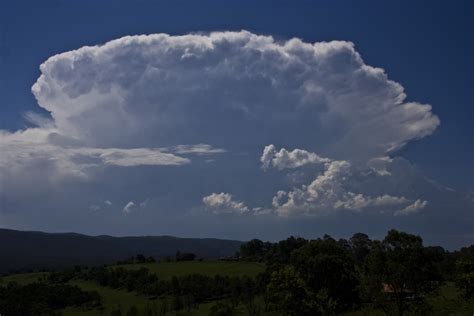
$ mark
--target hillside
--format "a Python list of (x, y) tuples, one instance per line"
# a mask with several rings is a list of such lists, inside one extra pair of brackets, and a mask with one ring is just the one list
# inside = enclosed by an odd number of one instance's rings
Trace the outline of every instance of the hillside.
[[(242, 277), (244, 276), (255, 277), (258, 273), (263, 272), (265, 268), (264, 264), (255, 262), (236, 262), (214, 261), (195, 261), (191, 262), (170, 262), (137, 264), (117, 265), (113, 265), (108, 268), (112, 269), (119, 268), (133, 269), (148, 268), (151, 273), (155, 274), (161, 279), (168, 280), (175, 276), (184, 276), (194, 274), (198, 274), (212, 277), (216, 275), (234, 277), (238, 276)], [(78, 286), (82, 289), (88, 291), (97, 291), (101, 295), (104, 308), (101, 310), (76, 307), (69, 307), (61, 312), (66, 316), (111, 315), (114, 310), (121, 309), (126, 312), (133, 306), (137, 306), (140, 315), (146, 314), (145, 309), (161, 303), (163, 299), (159, 300), (153, 299), (147, 296), (128, 291), (124, 288), (116, 289), (97, 284), (97, 282), (76, 279), (69, 281), (69, 284)], [(16, 282), (22, 285), (40, 281), (42, 277), (46, 277), (49, 273), (24, 273), (0, 277), (0, 283)], [(211, 301), (206, 303), (196, 305), (191, 314), (196, 316), (209, 315), (210, 308), (217, 302)], [(187, 314), (183, 311), (177, 315), (184, 315)], [(176, 314), (170, 311), (170, 315)], [(240, 309), (244, 310), (241, 305)]]
[(111, 263), (139, 253), (157, 258), (175, 255), (176, 251), (195, 253), (198, 258), (213, 259), (223, 256), (233, 255), (239, 248), (242, 242), (233, 240), (185, 238), (180, 238), (169, 236), (114, 237), (110, 236), (90, 236), (73, 233), (50, 233), (27, 231), (20, 231), (5, 229), (0, 229), (0, 251), (1, 255), (0, 266), (0, 273), (5, 273), (14, 270), (23, 270), (43, 268), (57, 268), (82, 264), (96, 264)]

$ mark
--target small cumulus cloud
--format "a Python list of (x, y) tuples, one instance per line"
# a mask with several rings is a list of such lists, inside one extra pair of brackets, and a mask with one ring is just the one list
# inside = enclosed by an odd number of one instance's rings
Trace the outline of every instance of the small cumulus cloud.
[(123, 213), (128, 214), (136, 210), (137, 208), (136, 204), (132, 201), (130, 201), (123, 207), (122, 211)]
[(112, 206), (112, 202), (109, 200), (103, 200), (99, 203), (93, 204), (89, 206), (89, 209), (92, 211), (98, 211), (108, 207)]
[(244, 214), (249, 212), (249, 208), (241, 201), (236, 201), (231, 194), (222, 192), (220, 193), (213, 193), (207, 196), (203, 197), (202, 201), (205, 205), (212, 213), (217, 214)]
[[(424, 208), (428, 202), (418, 199), (414, 201), (403, 196), (398, 196), (387, 194), (375, 195), (365, 192), (360, 183), (366, 181), (366, 177), (383, 177), (392, 174), (385, 169), (393, 160), (384, 157), (380, 159), (383, 163), (378, 165), (378, 172), (372, 174), (354, 167), (349, 161), (323, 158), (315, 153), (299, 149), (289, 151), (283, 148), (278, 151), (274, 145), (268, 145), (264, 149), (260, 160), (264, 170), (273, 167), (279, 170), (300, 168), (308, 164), (324, 164), (324, 170), (316, 176), (312, 182), (287, 191), (279, 190), (272, 199), (271, 208), (253, 208), (252, 212), (242, 201), (235, 201), (229, 193), (213, 194), (203, 198), (203, 202), (214, 210), (227, 210), (231, 212), (254, 214), (264, 212), (268, 214), (273, 213), (283, 217), (296, 216), (316, 216), (329, 215), (344, 210), (357, 213), (364, 212), (375, 212), (384, 213), (389, 212), (396, 216), (415, 213)], [(368, 166), (369, 170), (375, 168), (373, 164)], [(358, 188), (359, 192), (353, 192)]]
[(260, 160), (262, 164), (262, 168), (265, 170), (271, 168), (271, 167), (276, 168), (279, 170), (288, 169), (292, 169), (304, 166), (310, 164), (320, 164), (330, 162), (330, 159), (321, 157), (315, 153), (304, 150), (299, 149), (295, 149), (291, 151), (287, 151), (285, 148), (281, 148), (278, 152), (275, 147), (272, 143), (271, 145), (267, 145), (264, 149)]
[(98, 211), (102, 208), (98, 205), (92, 204), (94, 205), (90, 205), (89, 209), (92, 211)]
[(145, 200), (139, 203), (135, 203), (134, 201), (130, 201), (123, 207), (122, 212), (125, 214), (129, 214), (137, 211), (142, 210), (146, 208), (148, 203), (148, 199)]
[(395, 216), (408, 215), (419, 212), (421, 210), (426, 207), (426, 205), (429, 203), (425, 200), (421, 200), (419, 199), (402, 209), (395, 212), (394, 214)]

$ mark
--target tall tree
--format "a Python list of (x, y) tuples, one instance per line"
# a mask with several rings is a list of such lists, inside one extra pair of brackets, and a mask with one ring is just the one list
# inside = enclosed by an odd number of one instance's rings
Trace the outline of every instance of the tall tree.
[(421, 237), (394, 230), (390, 230), (382, 242), (374, 243), (373, 248), (367, 259), (366, 272), (367, 283), (372, 297), (376, 302), (380, 308), (384, 309), (386, 313), (394, 313), (401, 316), (411, 309), (422, 308), (426, 307), (424, 297), (429, 293), (433, 292), (439, 285), (442, 280), (441, 275), (437, 268), (436, 259), (432, 251), (427, 250), (423, 246)]
[(339, 313), (347, 310), (356, 305), (359, 301), (358, 287), (359, 283), (353, 258), (350, 252), (338, 242), (331, 238), (325, 237), (324, 239), (312, 240), (292, 253), (291, 263), (313, 293), (320, 294), (325, 293), (329, 299), (335, 303), (333, 311)]

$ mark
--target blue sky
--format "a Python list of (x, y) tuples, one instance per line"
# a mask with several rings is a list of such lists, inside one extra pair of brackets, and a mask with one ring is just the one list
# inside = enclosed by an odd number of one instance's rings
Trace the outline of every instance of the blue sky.
[[(47, 118), (49, 114), (40, 107), (31, 89), (41, 74), (39, 66), (53, 55), (78, 49), (83, 46), (100, 44), (129, 35), (163, 33), (180, 36), (190, 33), (246, 30), (252, 34), (272, 36), (277, 43), (296, 37), (307, 43), (338, 40), (352, 42), (366, 65), (383, 68), (389, 79), (401, 84), (407, 96), (406, 100), (431, 105), (433, 114), (439, 118), (440, 124), (425, 132), (408, 137), (405, 146), (389, 156), (404, 158), (420, 174), (441, 185), (455, 190), (462, 196), (474, 190), (473, 95), (472, 89), (473, 77), (473, 3), (469, 1), (361, 1), (356, 4), (348, 1), (236, 1), (83, 1), (77, 2), (51, 1), (3, 1), (0, 10), (0, 97), (0, 129), (11, 132), (32, 127), (32, 112)], [(234, 238), (251, 238), (252, 230), (245, 234), (243, 227), (251, 221), (259, 233), (265, 220), (228, 217), (209, 218), (206, 223), (192, 227), (193, 215), (200, 207), (193, 202), (177, 207), (185, 211), (172, 211), (176, 199), (182, 198), (179, 188), (192, 195), (211, 196), (212, 192), (230, 194), (212, 197), (215, 205), (248, 212), (261, 206), (269, 212), (269, 202), (283, 180), (270, 171), (262, 181), (258, 160), (265, 144), (256, 144), (252, 150), (240, 146), (239, 134), (222, 134), (221, 139), (209, 136), (209, 132), (219, 135), (220, 130), (212, 130), (198, 134), (176, 139), (194, 141), (184, 144), (163, 138), (160, 143), (122, 143), (115, 139), (108, 147), (149, 148), (205, 143), (209, 145), (206, 155), (189, 158), (179, 156), (179, 149), (168, 152), (193, 162), (177, 171), (171, 171), (163, 167), (137, 166), (94, 175), (92, 182), (77, 184), (72, 180), (52, 189), (53, 198), (42, 201), (38, 192), (31, 193), (38, 212), (31, 211), (32, 205), (18, 199), (19, 194), (10, 192), (8, 181), (3, 182), (3, 226), (26, 229), (42, 229), (54, 231), (74, 230), (90, 233), (139, 234), (147, 222), (162, 221), (167, 212), (181, 215), (166, 217), (166, 228), (187, 221), (186, 229), (175, 228), (161, 231), (177, 235), (207, 235)], [(446, 202), (449, 207), (445, 214), (413, 219), (379, 219), (380, 215), (365, 215), (357, 220), (362, 222), (360, 230), (366, 228), (375, 235), (392, 226), (420, 231), (439, 243), (450, 238), (449, 245), (465, 243), (471, 236), (468, 228), (459, 236), (452, 236), (458, 222), (448, 223), (449, 228), (437, 226), (445, 218), (472, 219), (472, 204), (458, 205), (447, 201), (453, 197), (447, 197), (438, 203)], [(138, 211), (140, 202), (148, 206), (150, 214), (143, 211), (132, 220), (101, 214), (98, 223), (108, 223), (106, 227), (74, 224), (87, 217), (78, 202), (67, 215), (60, 214), (66, 199), (81, 199), (81, 194), (95, 195), (87, 190), (102, 193), (89, 201), (93, 207), (102, 208), (94, 199), (119, 204), (121, 210), (132, 201)], [(349, 220), (338, 214), (310, 220), (314, 225), (304, 225), (299, 218), (278, 219), (280, 230), (261, 234), (262, 238), (285, 238), (284, 234), (320, 235), (321, 230), (313, 229), (325, 221), (332, 222), (329, 233), (343, 236), (353, 232)], [(311, 144), (309, 136), (296, 138), (281, 135), (280, 142), (275, 139), (277, 153), (284, 146), (290, 153), (295, 147), (323, 157), (331, 153), (331, 160), (344, 159), (356, 165), (351, 159), (356, 151), (341, 152), (335, 149), (317, 150), (322, 141)], [(418, 184), (419, 195), (410, 198), (400, 192), (378, 192), (379, 196), (388, 195), (428, 203), (421, 213), (413, 216), (430, 216), (429, 210), (433, 205), (429, 198), (427, 184)], [(180, 187), (180, 176), (188, 182), (191, 174), (201, 177), (203, 171), (213, 175), (213, 180), (203, 186), (212, 191)], [(263, 182), (256, 187), (266, 187), (258, 195), (236, 184), (235, 173), (227, 170), (230, 163), (237, 173), (249, 177), (240, 181)], [(112, 185), (124, 176), (134, 180), (133, 185)], [(135, 195), (124, 197), (120, 190), (134, 191)], [(251, 94), (244, 84), (237, 93)], [(453, 215), (451, 208), (458, 208), (463, 215)], [(143, 232), (161, 234), (151, 228), (145, 228)], [(101, 143), (90, 140), (87, 149)], [(292, 185), (287, 183), (284, 191), (290, 193)], [(238, 158), (238, 154), (252, 157), (247, 160)], [(370, 223), (378, 223), (379, 229), (372, 229)], [(376, 198), (375, 192), (363, 196)], [(215, 116), (225, 122), (227, 116)], [(139, 155), (157, 155), (141, 151)], [(215, 160), (215, 169), (207, 161)], [(164, 206), (166, 211), (152, 211)], [(175, 134), (167, 130), (158, 133)], [(404, 187), (402, 182), (394, 187)], [(220, 154), (212, 151), (226, 151)]]

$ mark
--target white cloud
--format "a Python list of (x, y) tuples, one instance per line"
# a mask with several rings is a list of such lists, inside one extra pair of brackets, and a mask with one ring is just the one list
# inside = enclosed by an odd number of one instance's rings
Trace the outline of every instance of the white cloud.
[(95, 170), (107, 166), (123, 167), (146, 166), (179, 166), (191, 163), (189, 158), (179, 156), (177, 152), (181, 154), (194, 153), (212, 155), (223, 152), (223, 149), (214, 148), (210, 145), (200, 144), (196, 146), (188, 145), (180, 145), (173, 148), (100, 148), (86, 147), (82, 144), (62, 139), (54, 128), (31, 128), (15, 132), (0, 131), (0, 176), (10, 182), (18, 182), (18, 187), (22, 186), (21, 181), (31, 182), (34, 178), (46, 185), (48, 183), (58, 183), (65, 179), (89, 180), (94, 178)]
[(148, 204), (148, 201), (150, 200), (147, 199), (145, 200), (139, 204), (140, 208), (146, 208)]
[(385, 207), (395, 207), (409, 203), (410, 201), (404, 197), (391, 196), (387, 194), (380, 196), (374, 197), (366, 196), (362, 194), (357, 194), (349, 192), (344, 196), (343, 200), (339, 200), (335, 202), (334, 206), (337, 210), (339, 208), (357, 211), (361, 211), (363, 209), (371, 207), (377, 207), (378, 209), (383, 211)]
[[(177, 166), (190, 163), (188, 158), (181, 157), (157, 148), (99, 148), (64, 146), (54, 144), (51, 140), (51, 135), (55, 135), (54, 131), (37, 128), (33, 128), (13, 133), (0, 132), (0, 152), (0, 174), (7, 178), (7, 174), (14, 178), (37, 174), (41, 178), (56, 182), (60, 181), (65, 178), (89, 179), (94, 169), (104, 165), (126, 167), (145, 165), (166, 166)], [(30, 173), (33, 168), (36, 173)]]
[(90, 205), (89, 208), (92, 211), (98, 211), (105, 207), (106, 208), (112, 206), (112, 202), (108, 200), (104, 200), (100, 202), (102, 203), (94, 204)]
[(171, 151), (177, 154), (195, 154), (202, 155), (217, 154), (224, 153), (227, 151), (226, 150), (219, 148), (213, 148), (211, 145), (207, 144), (198, 144), (196, 145), (180, 145), (176, 146), (173, 148), (171, 148)]
[(229, 213), (244, 214), (249, 212), (249, 209), (243, 202), (234, 200), (232, 195), (228, 193), (222, 193), (213, 193), (207, 196), (203, 197), (202, 201), (208, 208), (212, 213), (217, 214), (224, 214)]
[(92, 211), (97, 211), (101, 210), (101, 207), (99, 205), (93, 204), (94, 205), (90, 205), (89, 209)]
[(97, 158), (107, 165), (112, 165), (126, 167), (145, 165), (182, 165), (190, 162), (189, 159), (180, 157), (173, 154), (163, 152), (158, 148), (129, 148), (125, 149), (117, 148), (78, 148), (74, 149), (68, 150), (72, 156), (86, 156), (90, 158)]
[(421, 210), (426, 207), (426, 205), (429, 203), (425, 200), (421, 200), (419, 199), (402, 209), (395, 212), (394, 215), (397, 216), (404, 215), (408, 215), (419, 212)]
[(299, 167), (310, 164), (320, 164), (330, 162), (330, 159), (321, 157), (314, 153), (299, 149), (295, 149), (289, 152), (285, 148), (281, 148), (280, 151), (277, 151), (274, 145), (267, 145), (264, 149), (262, 155), (260, 159), (263, 169), (265, 170), (271, 167), (277, 168), (278, 170), (299, 168)]
[(367, 166), (377, 173), (378, 174), (382, 176), (388, 176), (392, 174), (387, 170), (387, 166), (394, 161), (394, 160), (387, 156), (383, 156), (385, 157), (376, 157), (371, 159), (367, 162)]
[(130, 201), (123, 207), (122, 212), (126, 214), (131, 214), (129, 213), (135, 212), (139, 210), (142, 210), (146, 208), (148, 204), (148, 199), (145, 200), (139, 203), (135, 203), (134, 201)]
[(122, 211), (123, 213), (128, 214), (133, 212), (137, 210), (138, 208), (138, 207), (133, 201), (129, 201), (123, 208)]
[[(51, 113), (59, 134), (82, 141), (86, 147), (112, 148), (137, 147), (143, 148), (175, 146), (179, 144), (207, 143), (221, 146), (224, 142), (232, 149), (243, 144), (250, 146), (283, 139), (287, 142), (318, 150), (325, 155), (345, 160), (366, 159), (383, 156), (410, 141), (431, 134), (438, 125), (440, 120), (431, 112), (431, 106), (407, 101), (402, 85), (388, 79), (383, 69), (366, 65), (352, 43), (340, 41), (313, 43), (306, 43), (298, 39), (291, 39), (285, 42), (276, 41), (270, 36), (262, 36), (242, 31), (174, 36), (162, 34), (123, 37), (100, 46), (85, 47), (51, 57), (41, 65), (41, 75), (32, 90), (40, 106)], [(200, 152), (201, 148), (194, 148), (191, 152)], [(190, 149), (177, 149), (183, 153)]]
[(332, 161), (327, 167), (323, 174), (319, 175), (310, 185), (304, 185), (300, 188), (296, 188), (292, 191), (287, 192), (283, 191), (279, 191), (273, 200), (273, 205), (276, 209), (278, 214), (284, 216), (300, 214), (310, 214), (312, 213), (317, 215), (323, 212), (331, 211), (334, 204), (345, 192), (342, 186), (344, 178), (349, 175), (351, 163), (345, 161)]
[[(159, 182), (174, 182), (166, 200), (180, 199), (185, 185), (191, 196), (195, 191), (196, 181), (211, 185), (220, 180), (245, 189), (257, 178), (251, 176), (258, 164), (244, 165), (264, 144), (274, 144), (285, 147), (278, 150), (272, 145), (266, 147), (261, 158), (262, 167), (287, 170), (316, 165), (325, 169), (303, 184), (293, 188), (285, 187), (273, 197), (273, 206), (252, 208), (227, 193), (214, 193), (202, 199), (211, 212), (256, 214), (273, 212), (285, 216), (298, 214), (319, 215), (345, 210), (359, 212), (379, 207), (409, 213), (416, 198), (388, 190), (365, 190), (357, 168), (368, 167), (387, 181), (397, 178), (396, 171), (389, 168), (394, 152), (408, 142), (430, 135), (439, 126), (439, 118), (433, 114), (430, 105), (408, 100), (401, 85), (389, 79), (384, 70), (367, 65), (351, 42), (340, 41), (308, 43), (296, 38), (285, 41), (241, 31), (177, 36), (158, 34), (124, 37), (96, 46), (85, 47), (53, 56), (40, 66), (41, 75), (31, 89), (39, 106), (50, 113), (50, 117), (29, 113), (25, 119), (37, 126), (14, 132), (0, 131), (0, 177), (19, 198), (27, 195), (27, 183), (34, 187), (47, 187), (48, 182), (59, 183), (65, 179), (95, 179), (94, 169), (114, 166), (107, 169), (111, 173), (136, 166), (187, 166), (177, 179), (167, 173)], [(238, 170), (239, 182), (223, 179), (228, 174), (221, 172), (224, 168)], [(223, 164), (190, 164), (191, 160), (213, 161), (223, 152)], [(130, 201), (123, 210), (127, 212), (146, 206)], [(261, 190), (277, 190), (262, 179)], [(137, 190), (149, 188), (150, 184), (145, 180)], [(422, 209), (422, 198), (412, 209)], [(223, 166), (228, 160), (232, 166)], [(265, 192), (268, 198), (273, 192)]]
[[(426, 206), (426, 201), (422, 202), (418, 200), (414, 202), (402, 196), (395, 196), (387, 194), (376, 196), (372, 196), (363, 192), (356, 193), (351, 190), (355, 189), (362, 190), (360, 183), (360, 177), (364, 178), (364, 172), (354, 169), (350, 162), (346, 161), (332, 161), (328, 158), (325, 158), (325, 169), (323, 173), (319, 175), (308, 185), (304, 185), (298, 188), (288, 191), (281, 190), (277, 192), (272, 201), (272, 206), (279, 216), (309, 215), (314, 216), (327, 215), (335, 212), (339, 210), (348, 210), (357, 212), (366, 211), (376, 211), (380, 212), (391, 211), (396, 215), (413, 213)], [(270, 145), (265, 147), (261, 160), (264, 166), (267, 161), (267, 167), (271, 162), (273, 166), (280, 166), (295, 165), (292, 163), (288, 164), (288, 159), (282, 159), (283, 163), (279, 165), (279, 160), (272, 157), (278, 157), (277, 152), (274, 146)], [(384, 168), (385, 172), (377, 172), (376, 176), (382, 176), (391, 175)], [(310, 153), (318, 157), (318, 163), (322, 158), (314, 153)], [(397, 211), (400, 207), (405, 207), (402, 211)], [(391, 162), (390, 158), (381, 160)], [(300, 152), (304, 152), (306, 157), (309, 153), (305, 151)], [(288, 151), (283, 150), (284, 153)]]
[[(153, 165), (180, 165), (188, 163), (190, 159), (178, 156), (184, 154), (217, 154), (225, 151), (210, 145), (246, 151), (262, 143), (284, 139), (288, 143), (298, 143), (307, 148), (317, 148), (324, 155), (352, 161), (381, 157), (410, 141), (430, 134), (439, 124), (438, 118), (431, 113), (431, 106), (407, 101), (401, 85), (388, 79), (383, 70), (366, 65), (352, 43), (340, 41), (307, 43), (295, 38), (281, 43), (273, 38), (243, 31), (173, 36), (162, 34), (123, 37), (98, 46), (90, 46), (52, 56), (40, 66), (41, 75), (31, 89), (39, 105), (50, 113), (50, 118), (32, 113), (26, 115), (28, 121), (39, 126), (14, 133), (2, 131), (0, 135), (1, 158), (0, 167), (9, 168), (13, 163), (20, 169), (31, 168), (39, 163), (49, 165), (48, 177), (59, 179), (68, 176), (87, 178), (91, 167), (100, 164), (120, 166)], [(312, 152), (296, 149), (290, 152), (283, 148), (271, 158), (262, 156), (264, 167), (291, 168), (326, 161)]]

